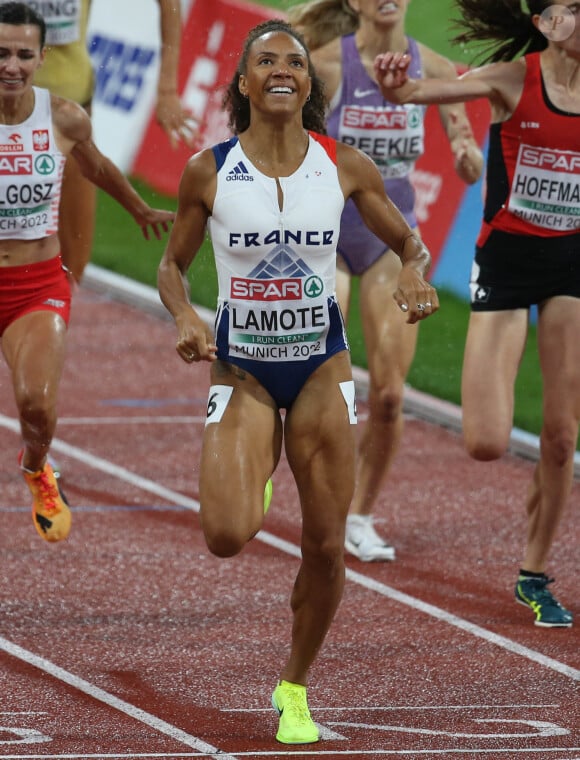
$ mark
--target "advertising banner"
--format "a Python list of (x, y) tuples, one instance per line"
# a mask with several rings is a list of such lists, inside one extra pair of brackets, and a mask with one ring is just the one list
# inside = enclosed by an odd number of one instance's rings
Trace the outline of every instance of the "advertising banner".
[[(180, 66), (180, 91), (182, 102), (192, 113), (199, 124), (200, 132), (197, 148), (208, 147), (228, 137), (227, 118), (221, 108), (223, 96), (234, 72), (247, 32), (254, 26), (267, 18), (279, 17), (281, 13), (266, 7), (233, 0), (194, 0), (184, 27)], [(184, 147), (173, 151), (159, 126), (151, 118), (132, 167), (132, 172), (166, 194), (176, 195), (180, 175), (192, 151)]]
[[(93, 3), (89, 38), (91, 53), (96, 73), (96, 87), (93, 118), (97, 144), (122, 170), (143, 180), (159, 192), (173, 196), (177, 194), (180, 176), (192, 151), (183, 145), (174, 150), (155, 120), (154, 108), (160, 44), (158, 8), (155, 0), (99, 0)], [(183, 27), (178, 86), (183, 104), (191, 111), (199, 126), (198, 149), (212, 145), (228, 137), (227, 116), (222, 110), (223, 95), (233, 75), (247, 31), (259, 22), (281, 15), (274, 9), (241, 0), (182, 0)], [(440, 121), (437, 107), (427, 108), (425, 128), (425, 152), (414, 168), (412, 179), (417, 195), (417, 215), (421, 233), (433, 256), (432, 277), (438, 285), (447, 286), (467, 298), (467, 275), (481, 216), (482, 181), (468, 189), (455, 173), (451, 151)], [(484, 100), (466, 105), (477, 141), (484, 147), (489, 123), (489, 106)], [(445, 271), (443, 282), (437, 275)]]
[[(134, 158), (154, 110), (159, 64), (160, 40), (159, 7), (156, 0), (95, 0), (91, 6), (87, 40), (95, 74), (95, 87), (92, 114), (95, 141), (102, 152), (106, 155), (123, 171), (131, 172)], [(183, 18), (187, 18), (192, 0), (181, 0)], [(165, 139), (164, 149), (170, 150), (169, 141)]]

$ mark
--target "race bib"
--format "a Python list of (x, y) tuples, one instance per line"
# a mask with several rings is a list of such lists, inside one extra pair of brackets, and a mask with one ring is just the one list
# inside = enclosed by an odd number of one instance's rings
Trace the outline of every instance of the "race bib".
[(328, 302), (326, 296), (320, 296), (303, 301), (279, 301), (272, 303), (229, 301), (229, 355), (261, 361), (304, 361), (316, 354), (325, 355), (329, 320)]
[(402, 106), (396, 109), (391, 106), (384, 108), (360, 105), (349, 105), (343, 107), (340, 118), (339, 137), (341, 142), (351, 145), (365, 153), (374, 161), (384, 179), (392, 179), (406, 177), (411, 171), (416, 160), (424, 153), (424, 132), (423, 109), (417, 106)]
[(580, 228), (580, 153), (539, 147), (522, 144), (519, 150), (508, 206), (510, 212), (529, 223), (546, 230), (572, 233)]

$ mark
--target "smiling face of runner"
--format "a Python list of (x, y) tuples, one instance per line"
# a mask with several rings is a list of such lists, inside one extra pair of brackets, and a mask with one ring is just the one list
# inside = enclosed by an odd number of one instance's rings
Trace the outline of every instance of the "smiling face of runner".
[(255, 40), (249, 50), (245, 74), (240, 74), (239, 87), (241, 94), (249, 99), (252, 109), (269, 113), (282, 113), (291, 114), (300, 113), (310, 94), (311, 88), (311, 79), (309, 73), (309, 63), (305, 49), (294, 37), (284, 32), (268, 32)]
[[(267, 68), (281, 64), (280, 56), (284, 56), (286, 71), (277, 76), (287, 76), (287, 80), (296, 89), (296, 93), (277, 93), (280, 102), (275, 106), (282, 110), (288, 106), (295, 107), (294, 102), (302, 102), (302, 120), (304, 128), (324, 134), (326, 130), (326, 111), (327, 103), (323, 83), (317, 75), (311, 60), (309, 52), (300, 33), (287, 22), (279, 19), (271, 19), (256, 26), (249, 32), (244, 44), (238, 65), (224, 96), (223, 105), (225, 111), (229, 114), (228, 125), (234, 134), (241, 134), (249, 127), (251, 110), (248, 83), (250, 76), (268, 77), (272, 72)], [(258, 66), (256, 59), (259, 51), (262, 56), (268, 53), (276, 55), (276, 62), (263, 58)], [(268, 49), (266, 44), (275, 39), (276, 47)], [(276, 93), (272, 92), (269, 99), (273, 101)], [(308, 88), (304, 87), (304, 78), (308, 80)], [(298, 101), (298, 89), (302, 95)], [(279, 45), (285, 48), (283, 52)]]

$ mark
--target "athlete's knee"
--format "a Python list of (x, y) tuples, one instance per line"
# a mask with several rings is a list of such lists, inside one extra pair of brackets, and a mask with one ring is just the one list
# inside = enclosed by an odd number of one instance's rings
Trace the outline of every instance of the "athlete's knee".
[(255, 535), (261, 526), (259, 522), (249, 518), (248, 520), (237, 519), (232, 515), (219, 511), (219, 503), (213, 510), (206, 498), (201, 503), (200, 521), (206, 544), (210, 552), (216, 556), (226, 558), (239, 554), (244, 547)]
[(340, 536), (329, 535), (319, 539), (314, 539), (307, 537), (303, 537), (302, 546), (302, 550), (303, 562), (309, 566), (319, 575), (323, 575), (327, 577), (331, 580), (336, 576), (341, 574), (344, 564), (344, 539)]
[(46, 389), (40, 386), (28, 386), (23, 389), (17, 389), (16, 397), (20, 417), (28, 426), (36, 428), (40, 430), (46, 428), (54, 422), (56, 414), (51, 398)]
[(463, 431), (463, 439), (465, 448), (469, 456), (478, 461), (492, 461), (500, 458), (506, 452), (509, 441), (509, 436), (500, 435), (500, 431), (496, 429), (485, 429), (481, 426), (467, 425), (464, 420)]
[(564, 420), (556, 422), (551, 422), (545, 419), (541, 434), (542, 450), (542, 459), (547, 459), (554, 465), (558, 467), (564, 467), (574, 456), (576, 449), (578, 425), (573, 421), (568, 422)]
[(375, 388), (371, 393), (370, 402), (371, 411), (374, 418), (386, 423), (394, 422), (399, 418), (403, 411), (403, 399), (404, 401), (403, 385), (399, 386), (387, 386)]
[(464, 446), (469, 456), (478, 461), (492, 461), (501, 458), (506, 452), (510, 442), (511, 426), (511, 421), (490, 415), (484, 417), (479, 414), (467, 414), (464, 407), (462, 421)]
[(479, 442), (475, 443), (467, 443), (466, 446), (467, 451), (470, 457), (478, 461), (487, 462), (496, 460), (502, 457), (505, 452), (505, 448), (501, 447), (495, 446), (489, 442)]
[(219, 529), (208, 529), (204, 526), (204, 535), (207, 547), (211, 553), (218, 557), (225, 558), (234, 556), (240, 553), (247, 542), (246, 538), (239, 535), (236, 531), (231, 529), (227, 525)]
[(464, 431), (464, 442), (465, 448), (469, 456), (478, 461), (492, 461), (501, 458), (507, 450), (507, 442), (497, 437), (491, 437), (469, 434)]

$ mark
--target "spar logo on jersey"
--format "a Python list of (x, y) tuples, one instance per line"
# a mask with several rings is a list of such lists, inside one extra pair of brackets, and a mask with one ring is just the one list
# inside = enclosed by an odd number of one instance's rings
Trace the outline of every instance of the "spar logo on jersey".
[(386, 110), (378, 108), (348, 106), (344, 108), (342, 122), (344, 127), (371, 130), (405, 130), (409, 127), (416, 128), (422, 123), (421, 109), (417, 108), (394, 110)]
[(47, 151), (49, 148), (49, 135), (48, 130), (33, 130), (33, 149), (36, 151)]
[(265, 301), (298, 301), (308, 298), (318, 298), (323, 292), (323, 283), (320, 277), (312, 275), (305, 280), (296, 278), (288, 279), (257, 280), (245, 278), (233, 277), (231, 281), (230, 298), (238, 300)]
[(0, 153), (22, 153), (24, 150), (24, 146), (22, 143), (22, 138), (20, 134), (15, 132), (9, 135), (7, 143), (0, 144)]
[(580, 154), (568, 151), (562, 151), (531, 146), (523, 145), (520, 150), (520, 162), (522, 165), (549, 170), (580, 174)]
[(307, 298), (316, 298), (320, 296), (323, 292), (323, 283), (320, 277), (314, 275), (306, 279), (304, 286), (304, 292)]
[(230, 283), (230, 298), (240, 300), (263, 301), (298, 301), (304, 299), (320, 297), (324, 290), (324, 283), (292, 249), (285, 245), (279, 245), (266, 257), (245, 277), (232, 277)]
[(32, 174), (32, 158), (28, 155), (0, 155), (0, 176), (28, 175)]
[(303, 299), (303, 281), (300, 279), (286, 279), (258, 280), (234, 277), (231, 280), (230, 298), (238, 300), (264, 301), (298, 301)]
[(35, 158), (34, 165), (36, 171), (41, 175), (46, 176), (55, 172), (56, 167), (56, 163), (53, 157), (49, 154), (40, 154)]

